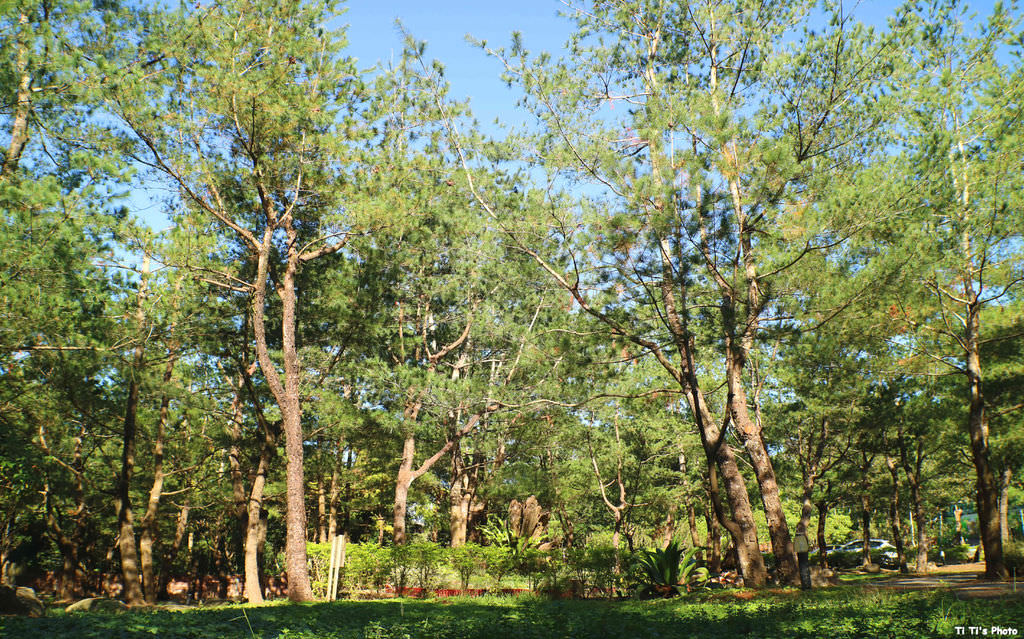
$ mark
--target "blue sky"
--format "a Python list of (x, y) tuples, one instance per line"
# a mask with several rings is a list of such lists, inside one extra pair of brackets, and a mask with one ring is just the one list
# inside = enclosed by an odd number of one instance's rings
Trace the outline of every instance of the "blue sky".
[[(474, 115), (485, 126), (498, 118), (507, 123), (520, 123), (527, 119), (515, 109), (516, 94), (500, 80), (500, 63), (466, 41), (467, 33), (495, 47), (508, 45), (513, 31), (521, 31), (527, 49), (535, 53), (545, 50), (557, 55), (573, 28), (572, 21), (557, 14), (568, 9), (560, 0), (506, 0), (498, 2), (475, 2), (471, 0), (350, 0), (341, 21), (348, 24), (349, 54), (358, 58), (364, 67), (400, 55), (403, 39), (394, 23), (398, 18), (415, 38), (428, 42), (427, 55), (444, 63), (454, 99), (470, 98)], [(881, 0), (845, 0), (846, 10), (862, 21), (881, 27), (898, 3)], [(162, 229), (167, 223), (157, 204), (144, 203), (145, 197), (135, 193), (131, 203), (150, 225)], [(979, 0), (968, 5), (982, 17), (991, 11), (994, 0)]]

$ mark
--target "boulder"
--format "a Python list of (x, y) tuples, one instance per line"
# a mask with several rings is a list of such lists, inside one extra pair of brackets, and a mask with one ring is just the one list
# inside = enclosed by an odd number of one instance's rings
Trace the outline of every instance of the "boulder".
[(17, 615), (24, 615), (32, 617), (42, 617), (45, 613), (45, 607), (36, 595), (33, 589), (25, 587), (14, 588), (7, 586), (0, 586), (0, 614)]
[(818, 588), (839, 585), (840, 581), (834, 571), (828, 568), (823, 568), (819, 566), (813, 566), (810, 568), (811, 578), (811, 584), (813, 588)]
[(122, 612), (128, 609), (127, 605), (119, 600), (102, 597), (93, 597), (84, 599), (74, 603), (65, 608), (65, 612), (71, 613), (80, 612)]
[(878, 574), (881, 572), (881, 568), (878, 564), (874, 563), (870, 563), (862, 567), (863, 571), (869, 574)]

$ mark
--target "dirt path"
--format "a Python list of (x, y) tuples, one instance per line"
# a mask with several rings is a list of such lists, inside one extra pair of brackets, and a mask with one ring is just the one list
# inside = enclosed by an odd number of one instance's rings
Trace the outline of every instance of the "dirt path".
[(927, 574), (911, 573), (907, 575), (898, 575), (870, 583), (864, 588), (873, 589), (911, 590), (951, 589), (959, 599), (996, 598), (1015, 595), (1020, 596), (1024, 595), (1024, 583), (984, 581), (978, 577), (984, 573), (984, 563), (971, 563), (958, 565), (942, 566)]

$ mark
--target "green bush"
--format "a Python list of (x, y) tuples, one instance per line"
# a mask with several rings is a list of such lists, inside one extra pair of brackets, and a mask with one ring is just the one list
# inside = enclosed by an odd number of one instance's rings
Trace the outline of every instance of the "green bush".
[(461, 546), (447, 549), (448, 560), (458, 576), (460, 581), (460, 585), (463, 590), (468, 589), (472, 576), (481, 572), (486, 564), (484, 548), (474, 543), (467, 543)]
[[(573, 548), (565, 550), (565, 565), (567, 573), (574, 582), (576, 594), (585, 596), (594, 589), (609, 595), (615, 588), (622, 586), (623, 572), (616, 573), (615, 549), (611, 545), (595, 544), (590, 544), (585, 547)], [(621, 548), (619, 552), (621, 563), (624, 569), (632, 563), (627, 552)]]
[(315, 597), (322, 598), (326, 596), (330, 562), (330, 556), (331, 544), (320, 544), (307, 542), (306, 546), (307, 562), (311, 584), (313, 591)]
[(434, 587), (445, 554), (443, 548), (437, 544), (429, 541), (414, 542), (409, 547), (412, 557), (412, 564), (416, 579), (417, 586), (422, 588), (425, 592)]
[(388, 582), (391, 572), (391, 557), (389, 549), (373, 543), (349, 544), (346, 549), (346, 563), (343, 574), (346, 588), (350, 590), (365, 589), (373, 589), (379, 594)]
[(485, 562), (485, 570), (488, 576), (492, 577), (499, 587), (503, 578), (514, 570), (516, 563), (516, 557), (511, 548), (507, 546), (495, 545), (492, 545), (483, 547), (483, 555)]
[(410, 545), (399, 545), (390, 547), (390, 561), (391, 583), (397, 592), (401, 593), (405, 588), (409, 586), (409, 577), (413, 574), (415, 569), (414, 560), (414, 554)]
[[(941, 548), (929, 549), (929, 561), (937, 563), (941, 563), (944, 557), (945, 563), (950, 564), (969, 563), (973, 558), (973, 548), (965, 544), (963, 545), (957, 545)], [(916, 556), (916, 549), (907, 550), (907, 556), (911, 559)]]
[(1004, 546), (1004, 562), (1007, 568), (1012, 573), (1015, 569), (1019, 580), (1024, 574), (1024, 542), (1012, 542)]

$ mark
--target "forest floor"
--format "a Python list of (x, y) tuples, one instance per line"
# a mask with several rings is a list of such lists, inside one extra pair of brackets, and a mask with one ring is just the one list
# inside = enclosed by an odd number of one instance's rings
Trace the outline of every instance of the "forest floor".
[(1024, 584), (1019, 584), (1014, 581), (1006, 582), (985, 581), (979, 577), (985, 572), (985, 564), (980, 562), (964, 564), (940, 566), (926, 574), (914, 573), (891, 576), (873, 581), (864, 587), (876, 589), (882, 588), (905, 591), (910, 590), (926, 590), (945, 589), (950, 591), (959, 599), (997, 598), (1015, 595), (1024, 595)]
[(856, 584), (804, 592), (795, 589), (743, 590), (694, 593), (671, 601), (548, 600), (532, 596), (434, 599), (420, 600), (400, 599), (303, 604), (274, 603), (262, 606), (230, 606), (167, 610), (156, 608), (134, 610), (119, 614), (58, 612), (43, 618), (0, 618), (0, 638), (47, 637), (102, 639), (156, 637), (172, 639), (286, 639), (492, 639), (508, 637), (535, 639), (604, 639), (687, 637), (829, 638), (886, 637), (901, 639), (982, 634), (1018, 636), (1024, 629), (1024, 597), (1008, 595), (995, 599), (961, 599), (945, 586), (909, 591), (881, 586), (886, 579), (867, 584)]

